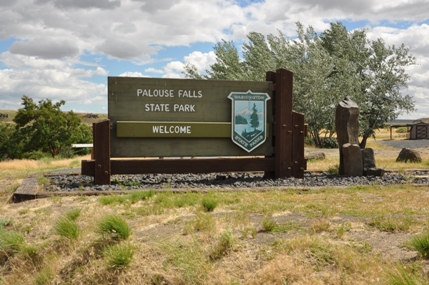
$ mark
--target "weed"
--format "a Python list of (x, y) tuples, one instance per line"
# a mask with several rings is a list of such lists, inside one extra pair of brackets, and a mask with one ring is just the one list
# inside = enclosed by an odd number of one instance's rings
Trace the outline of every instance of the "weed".
[(30, 212), (30, 209), (28, 208), (23, 208), (25, 209), (21, 209), (17, 212), (19, 213), (17, 214), (24, 215)]
[(78, 238), (80, 233), (79, 228), (75, 221), (68, 218), (68, 217), (65, 216), (60, 218), (55, 222), (54, 227), (54, 231), (56, 234), (69, 239), (74, 240)]
[(429, 232), (426, 233), (418, 236), (413, 237), (407, 244), (410, 247), (418, 252), (423, 258), (428, 259), (429, 257)]
[(262, 220), (262, 226), (264, 231), (268, 232), (272, 232), (278, 226), (276, 222), (273, 219), (266, 217)]
[(336, 229), (336, 234), (338, 238), (342, 238), (345, 233), (351, 230), (351, 228), (352, 228), (350, 223), (343, 223), (338, 227)]
[(245, 238), (249, 236), (251, 237), (249, 238), (255, 238), (257, 234), (257, 231), (255, 227), (245, 227), (241, 229), (240, 228), (240, 232), (243, 238)]
[(313, 233), (328, 232), (330, 228), (330, 224), (328, 220), (322, 219), (318, 219), (311, 224), (311, 229)]
[(109, 267), (117, 269), (123, 269), (127, 267), (128, 267), (132, 260), (135, 252), (135, 247), (128, 243), (119, 243), (121, 244), (117, 244), (110, 246), (109, 246), (104, 250), (103, 255), (107, 262), (109, 266)]
[(200, 201), (201, 195), (196, 193), (184, 193), (186, 194), (175, 195), (174, 198), (174, 205), (177, 207), (182, 208), (180, 207), (192, 206), (196, 204)]
[(225, 230), (220, 236), (218, 241), (212, 249), (209, 255), (210, 259), (213, 260), (217, 260), (224, 256), (233, 245), (235, 241), (235, 239), (231, 230)]
[(21, 233), (14, 231), (9, 231), (4, 229), (0, 229), (0, 252), (4, 252), (7, 254), (14, 254), (20, 252), (25, 246), (26, 245), (24, 237)]
[(38, 184), (41, 188), (46, 188), (46, 186), (50, 184), (50, 179), (49, 179), (43, 175), (39, 175), (37, 180)]
[(131, 233), (131, 229), (124, 219), (122, 217), (115, 215), (107, 215), (103, 217), (98, 223), (96, 231), (104, 237), (108, 237), (114, 240), (127, 240)]
[(164, 213), (164, 207), (163, 209), (162, 205), (156, 204), (155, 205), (151, 205), (135, 208), (132, 209), (133, 212), (138, 215), (143, 216), (158, 215), (162, 215), (160, 214)]
[(54, 273), (53, 273), (51, 268), (49, 267), (43, 267), (38, 273), (35, 278), (35, 284), (38, 285), (44, 285), (51, 284), (51, 282), (54, 276)]
[(69, 219), (69, 220), (74, 221), (80, 216), (81, 210), (82, 209), (73, 209), (71, 210), (67, 212), (66, 212), (64, 216)]
[(401, 264), (398, 264), (393, 270), (388, 268), (387, 273), (387, 284), (396, 285), (419, 285), (428, 284), (427, 282), (428, 280), (423, 281), (418, 275), (416, 271), (411, 268), (411, 269), (408, 267)]
[(149, 199), (149, 198), (153, 197), (154, 193), (151, 189), (150, 191), (133, 191), (129, 194), (127, 196), (132, 204), (136, 203), (140, 201)]
[(301, 228), (301, 224), (294, 222), (285, 222), (287, 223), (282, 223), (278, 224), (276, 228), (275, 227), (274, 232), (281, 233), (294, 230), (297, 230)]
[(217, 202), (216, 200), (209, 198), (203, 198), (202, 202), (202, 206), (204, 210), (204, 211), (208, 212), (212, 212), (216, 208), (218, 203)]
[(70, 163), (69, 167), (72, 168), (79, 168), (81, 166), (81, 162), (78, 160), (72, 160)]
[(165, 268), (172, 267), (179, 270), (177, 271), (181, 273), (181, 276), (177, 276), (178, 279), (177, 284), (207, 284), (207, 277), (210, 266), (206, 253), (201, 244), (194, 240), (188, 241), (176, 240), (173, 242), (165, 242), (160, 244), (160, 248), (167, 254), (167, 259), (164, 265)]
[(119, 204), (123, 204), (126, 200), (125, 196), (123, 195), (113, 195), (109, 196), (102, 196), (98, 198), (98, 201), (103, 205)]
[(339, 166), (340, 165), (336, 164), (335, 165), (328, 168), (327, 173), (331, 175), (338, 175), (339, 173)]
[(191, 234), (196, 231), (199, 232), (208, 232), (212, 231), (215, 227), (215, 221), (211, 215), (198, 212), (194, 219), (186, 223), (183, 232), (185, 234)]
[(410, 215), (401, 216), (397, 216), (387, 215), (382, 214), (374, 217), (368, 222), (368, 225), (376, 228), (382, 231), (391, 232), (403, 232), (409, 230), (411, 225), (415, 223), (415, 219)]
[(12, 225), (13, 221), (10, 219), (8, 219), (0, 218), (0, 230), (1, 230), (8, 226)]

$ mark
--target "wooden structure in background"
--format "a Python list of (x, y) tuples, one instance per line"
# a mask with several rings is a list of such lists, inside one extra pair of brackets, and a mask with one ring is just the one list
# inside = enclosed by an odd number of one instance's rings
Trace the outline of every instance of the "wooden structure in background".
[(272, 138), (273, 150), (271, 155), (262, 157), (206, 158), (180, 159), (175, 158), (127, 160), (123, 159), (111, 159), (110, 139), (111, 133), (111, 125), (109, 120), (93, 124), (93, 131), (94, 159), (82, 161), (82, 175), (94, 176), (94, 182), (98, 185), (106, 185), (110, 184), (111, 175), (120, 174), (181, 173), (241, 172), (264, 171), (267, 177), (278, 178), (290, 177), (303, 178), (306, 167), (306, 160), (304, 156), (304, 140), (306, 133), (306, 126), (304, 122), (304, 115), (292, 111), (293, 85), (293, 73), (284, 69), (280, 69), (275, 72), (267, 72), (266, 80), (273, 83), (273, 90), (271, 97), (273, 101), (271, 134)]

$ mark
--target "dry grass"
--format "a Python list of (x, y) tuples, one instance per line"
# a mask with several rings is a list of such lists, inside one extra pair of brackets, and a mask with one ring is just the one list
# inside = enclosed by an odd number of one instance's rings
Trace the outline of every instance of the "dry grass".
[[(428, 281), (423, 275), (424, 262), (420, 260), (410, 261), (417, 255), (402, 245), (412, 237), (429, 229), (429, 188), (396, 187), (361, 187), (303, 192), (278, 190), (264, 192), (230, 193), (210, 193), (219, 203), (214, 212), (204, 212), (199, 203), (182, 207), (172, 205), (180, 199), (182, 194), (168, 195), (169, 203), (158, 192), (148, 199), (130, 203), (104, 205), (95, 197), (68, 197), (37, 200), (2, 206), (3, 218), (13, 222), (4, 229), (23, 233), (26, 244), (36, 248), (36, 256), (32, 259), (22, 253), (11, 256), (2, 263), (1, 275), (4, 284), (33, 284), (37, 279), (44, 284), (261, 284), (388, 284), (388, 270), (403, 262), (415, 263), (415, 268), (423, 266), (421, 270), (410, 270), (406, 274), (415, 274), (423, 283)], [(133, 232), (128, 240), (134, 249), (134, 255), (128, 267), (117, 269), (111, 268), (110, 259), (104, 252), (110, 245), (100, 238), (95, 228), (99, 220), (110, 214), (121, 215), (131, 227)], [(77, 207), (82, 211), (77, 221), (82, 234), (74, 241), (65, 240), (54, 234), (55, 221)], [(386, 236), (384, 231), (371, 225), (372, 217), (379, 219), (384, 215), (388, 223), (390, 216), (403, 216), (414, 217), (402, 232), (393, 232)], [(139, 215), (139, 210), (153, 205), (164, 201), (164, 211)], [(268, 214), (277, 227), (289, 225), (282, 230), (265, 231), (263, 223)], [(204, 194), (187, 194), (189, 199), (202, 201)], [(243, 229), (252, 227), (256, 230), (251, 234)]]
[[(0, 284), (269, 284), (394, 284), (395, 275), (406, 276), (420, 284), (428, 284), (428, 262), (405, 245), (413, 238), (429, 231), (429, 186), (415, 188), (409, 185), (377, 186), (360, 186), (341, 188), (329, 188), (309, 191), (277, 188), (254, 192), (165, 193), (155, 192), (140, 199), (138, 193), (109, 198), (108, 203), (99, 197), (55, 197), (12, 204), (5, 202), (24, 177), (30, 173), (59, 168), (66, 168), (76, 164), (75, 160), (61, 161), (14, 161), (0, 163), (0, 231), (14, 232), (23, 236), (26, 246), (5, 256), (0, 253)], [(131, 229), (131, 234), (125, 244), (132, 246), (132, 255), (119, 256), (119, 261), (126, 261), (127, 266), (112, 266), (112, 257), (105, 253), (121, 245), (121, 241), (102, 239), (97, 231), (97, 223), (108, 215), (116, 215), (124, 219)], [(76, 239), (65, 239), (55, 233), (55, 221), (77, 209), (81, 215), (75, 220), (80, 232)], [(398, 166), (394, 162), (395, 156), (392, 151), (371, 140), (370, 144), (376, 151), (378, 166), (390, 165), (410, 168), (410, 165)], [(323, 150), (327, 155), (326, 160), (309, 162), (309, 170), (325, 170), (338, 164), (338, 150)], [(206, 212), (201, 205), (208, 199), (218, 203), (212, 212)], [(425, 162), (411, 167), (428, 168)]]
[[(428, 169), (429, 165), (429, 144), (426, 148), (418, 149), (422, 159), (422, 163), (403, 163), (396, 162), (396, 159), (399, 154), (400, 150), (381, 143), (385, 140), (390, 140), (390, 131), (387, 129), (381, 129), (376, 131), (376, 139), (370, 138), (367, 142), (367, 148), (373, 148), (374, 150), (377, 167), (389, 170), (400, 170), (398, 171), (409, 169)], [(315, 152), (321, 152), (325, 153), (326, 157), (324, 160), (310, 161), (307, 168), (310, 171), (326, 171), (330, 169), (338, 168), (339, 160), (339, 149), (323, 149), (323, 150), (311, 147), (306, 147), (305, 151), (308, 153)], [(393, 129), (393, 140), (405, 140), (404, 134), (397, 134)]]

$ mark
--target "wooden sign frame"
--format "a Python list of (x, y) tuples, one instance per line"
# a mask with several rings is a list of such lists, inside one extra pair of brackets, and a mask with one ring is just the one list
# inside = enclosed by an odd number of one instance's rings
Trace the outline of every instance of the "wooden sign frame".
[(94, 183), (98, 185), (109, 185), (111, 181), (111, 175), (120, 174), (181, 173), (241, 172), (264, 171), (266, 177), (277, 178), (292, 177), (303, 178), (306, 167), (306, 160), (304, 156), (304, 140), (307, 130), (304, 120), (305, 115), (292, 111), (293, 85), (293, 73), (284, 69), (280, 69), (275, 72), (266, 72), (266, 80), (272, 82), (274, 89), (272, 93), (273, 107), (272, 112), (273, 116), (272, 133), (273, 154), (265, 157), (208, 158), (176, 159), (169, 158), (159, 159), (140, 159), (132, 160), (116, 159), (112, 160), (110, 154), (110, 147), (111, 125), (109, 120), (93, 124), (93, 147), (94, 159), (82, 161), (82, 175), (94, 176)]

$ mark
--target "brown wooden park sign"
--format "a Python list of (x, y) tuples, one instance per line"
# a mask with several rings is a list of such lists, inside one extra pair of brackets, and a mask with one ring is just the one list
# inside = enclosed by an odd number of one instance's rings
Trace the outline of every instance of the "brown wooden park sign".
[(82, 161), (82, 174), (93, 176), (95, 184), (101, 185), (110, 184), (111, 174), (184, 173), (238, 172), (257, 171), (264, 171), (266, 176), (275, 178), (290, 177), (303, 178), (306, 162), (304, 155), (304, 139), (306, 132), (303, 115), (292, 111), (293, 74), (288, 70), (280, 69), (275, 72), (266, 72), (266, 82), (146, 78), (108, 77), (108, 120), (93, 124), (93, 159)]

